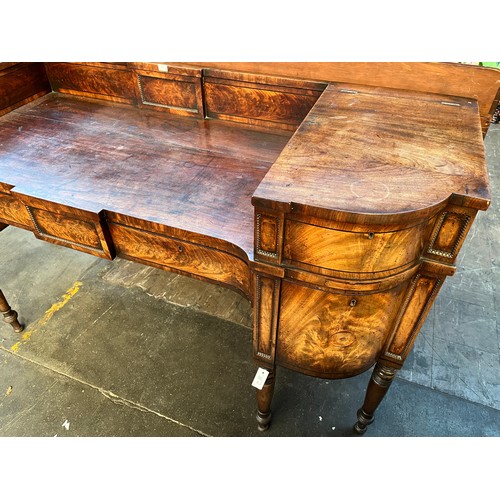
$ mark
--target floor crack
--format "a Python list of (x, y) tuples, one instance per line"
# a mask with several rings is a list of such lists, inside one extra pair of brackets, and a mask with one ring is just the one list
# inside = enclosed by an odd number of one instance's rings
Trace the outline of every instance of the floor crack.
[(115, 404), (128, 407), (140, 411), (145, 412), (152, 413), (171, 422), (176, 424), (187, 428), (205, 437), (211, 437), (211, 436), (201, 431), (181, 422), (174, 419), (170, 417), (164, 415), (141, 404), (127, 399), (122, 397), (115, 394), (111, 391), (104, 389), (100, 388), (96, 388), (103, 396), (107, 398)]
[(205, 437), (211, 437), (211, 435), (207, 434), (202, 431), (182, 422), (167, 416), (157, 411), (147, 407), (139, 403), (120, 396), (106, 389), (102, 388), (90, 383), (46, 365), (42, 363), (24, 356), (16, 352), (13, 352), (1, 346), (0, 345), (0, 350), (14, 356), (48, 370), (57, 374), (63, 376), (97, 391), (115, 404), (125, 406), (139, 411), (153, 414), (170, 422), (188, 429), (195, 433)]

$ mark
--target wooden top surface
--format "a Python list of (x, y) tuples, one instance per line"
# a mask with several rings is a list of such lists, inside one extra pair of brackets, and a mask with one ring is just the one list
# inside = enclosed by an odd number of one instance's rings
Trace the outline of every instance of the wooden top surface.
[(292, 134), (281, 130), (275, 133), (249, 126), (242, 126), (218, 121), (187, 118), (114, 104), (56, 94), (49, 95), (0, 118), (0, 182), (16, 187), (12, 190), (42, 199), (94, 212), (106, 210), (213, 237), (235, 244), (249, 254), (253, 255), (253, 210), (250, 197)]
[(455, 193), (454, 201), (482, 209), (487, 209), (490, 196), (481, 128), (476, 101), (467, 99), (370, 87), (338, 84), (327, 88), (267, 174), (254, 195), (254, 203), (269, 206), (266, 200), (275, 200), (282, 209), (307, 212), (307, 207), (317, 207), (320, 212), (335, 211), (378, 216), (414, 213), (439, 204)]

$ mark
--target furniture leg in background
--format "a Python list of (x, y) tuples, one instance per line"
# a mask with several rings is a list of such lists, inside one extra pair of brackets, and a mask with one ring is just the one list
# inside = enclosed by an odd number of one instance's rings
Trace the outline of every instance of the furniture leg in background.
[(4, 318), (3, 318), (5, 322), (11, 325), (16, 333), (23, 332), (24, 326), (19, 323), (18, 319), (18, 315), (16, 311), (11, 309), (2, 291), (0, 289), (0, 312), (3, 314)]

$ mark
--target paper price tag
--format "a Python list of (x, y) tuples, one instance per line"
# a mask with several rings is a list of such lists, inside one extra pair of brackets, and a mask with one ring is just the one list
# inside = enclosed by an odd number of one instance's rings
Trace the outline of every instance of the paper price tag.
[(262, 368), (258, 368), (257, 372), (253, 380), (252, 385), (254, 387), (260, 390), (262, 389), (265, 383), (270, 372), (267, 370)]
[(164, 64), (158, 64), (158, 71), (161, 72), (166, 72), (170, 71), (168, 69), (168, 65)]

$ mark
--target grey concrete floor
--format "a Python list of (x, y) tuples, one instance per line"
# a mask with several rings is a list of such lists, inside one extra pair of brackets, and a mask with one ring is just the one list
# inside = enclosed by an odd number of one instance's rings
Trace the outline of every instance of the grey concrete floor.
[[(262, 434), (255, 429), (255, 390), (250, 386), (256, 369), (252, 359), (251, 310), (247, 301), (230, 290), (119, 259), (112, 262), (36, 240), (32, 234), (10, 226), (0, 234), (0, 286), (26, 326), (25, 332), (16, 335), (8, 325), (0, 324), (0, 436), (243, 436), (263, 438), (281, 436), (353, 436), (351, 429), (364, 394), (370, 373), (344, 380), (320, 380), (279, 368), (273, 405), (274, 419), (269, 432)], [(457, 274), (446, 282), (418, 338), (413, 351), (379, 409), (375, 423), (369, 429), (367, 436), (500, 436), (500, 258), (500, 208), (497, 193), (500, 188), (500, 126), (492, 125), (485, 141), (494, 201), (488, 213), (480, 213), (459, 258)]]

